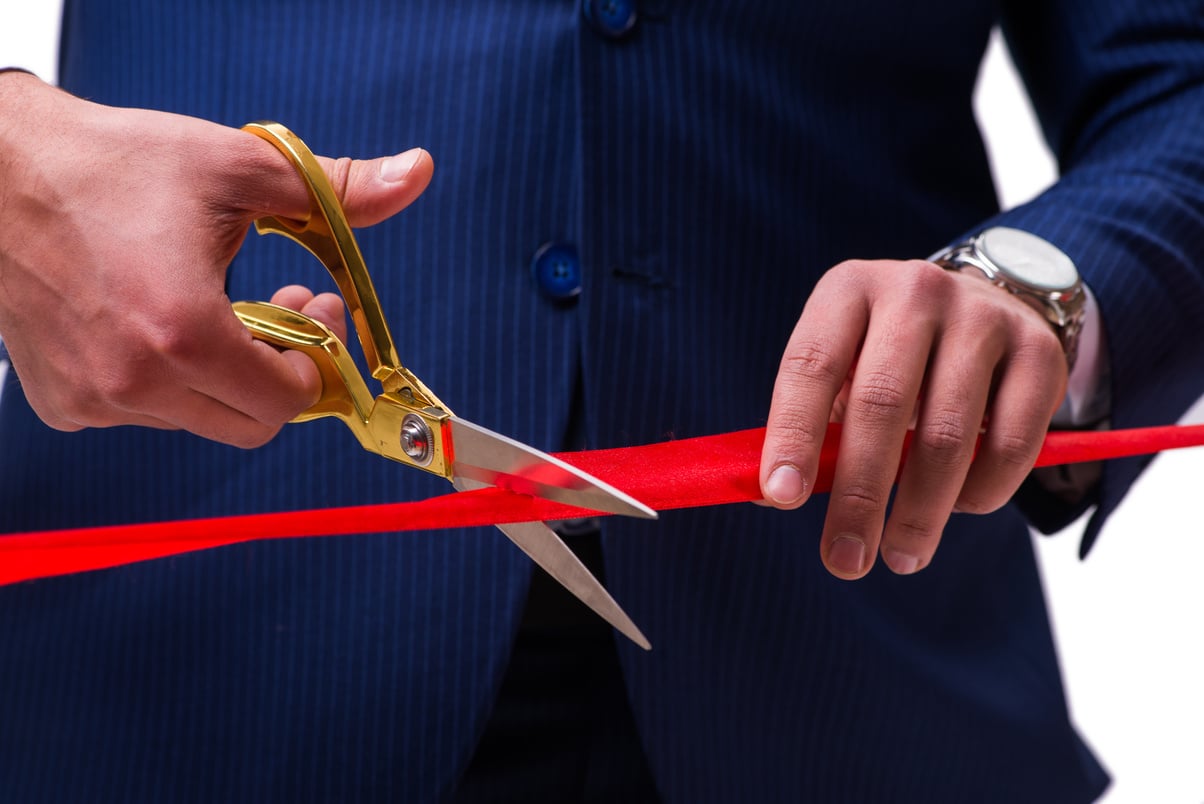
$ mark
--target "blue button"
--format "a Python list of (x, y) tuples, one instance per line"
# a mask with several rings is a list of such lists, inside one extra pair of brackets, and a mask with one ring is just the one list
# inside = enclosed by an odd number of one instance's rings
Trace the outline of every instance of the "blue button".
[(533, 256), (531, 262), (532, 275), (540, 289), (549, 298), (560, 301), (571, 299), (582, 291), (580, 261), (576, 247), (572, 244), (560, 242), (549, 242), (540, 247)]
[(636, 25), (637, 15), (634, 0), (583, 0), (582, 11), (584, 16), (594, 29), (606, 37), (616, 39), (625, 36)]

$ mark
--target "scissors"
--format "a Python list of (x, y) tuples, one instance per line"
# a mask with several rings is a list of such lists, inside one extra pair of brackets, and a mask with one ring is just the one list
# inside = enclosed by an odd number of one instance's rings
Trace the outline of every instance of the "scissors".
[[(323, 384), (320, 400), (293, 420), (297, 422), (332, 416), (343, 421), (367, 451), (449, 479), (459, 491), (495, 486), (592, 510), (655, 520), (656, 512), (614, 487), (550, 455), (455, 416), (412, 372), (402, 366), (361, 252), (338, 198), (313, 154), (299, 138), (279, 123), (255, 122), (243, 127), (273, 145), (289, 159), (307, 185), (312, 205), (307, 220), (293, 220), (270, 216), (255, 221), (259, 234), (282, 233), (314, 254), (332, 275), (346, 303), (371, 374), (382, 383), (383, 392), (374, 397), (344, 345), (328, 326), (292, 310), (264, 302), (234, 302), (234, 312), (257, 340), (306, 353), (317, 365)], [(642, 648), (650, 649), (649, 642), (613, 598), (552, 529), (541, 521), (496, 526), (516, 545), (587, 606)]]

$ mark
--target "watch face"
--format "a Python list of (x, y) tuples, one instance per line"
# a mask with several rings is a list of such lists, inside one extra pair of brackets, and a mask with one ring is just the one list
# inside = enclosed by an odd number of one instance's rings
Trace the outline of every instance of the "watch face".
[(1043, 239), (1025, 231), (1004, 227), (994, 227), (983, 232), (979, 241), (982, 254), (1008, 277), (1032, 288), (1054, 292), (1064, 291), (1074, 286), (1078, 279), (1077, 271), (1071, 259), (1059, 249)]

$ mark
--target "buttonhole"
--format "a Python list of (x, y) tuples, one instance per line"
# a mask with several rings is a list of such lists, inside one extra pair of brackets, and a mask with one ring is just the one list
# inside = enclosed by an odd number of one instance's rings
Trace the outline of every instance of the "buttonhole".
[(638, 283), (652, 289), (671, 289), (673, 284), (661, 276), (633, 271), (620, 266), (611, 266), (611, 273), (616, 279)]

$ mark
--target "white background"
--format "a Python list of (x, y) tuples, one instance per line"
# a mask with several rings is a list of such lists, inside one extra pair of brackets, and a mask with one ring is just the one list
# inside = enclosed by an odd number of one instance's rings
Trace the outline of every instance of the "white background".
[[(1204, 481), (1204, 450), (1186, 450), (1159, 457), (1112, 519), (1086, 563), (1077, 561), (1079, 524), (1054, 537), (1038, 537), (1037, 541), (1075, 721), (1115, 777), (1106, 804), (1201, 804), (1204, 800), (1204, 631), (1200, 626), (1204, 597), (1200, 574), (1204, 558)], [(1002, 204), (1009, 207), (1032, 197), (1055, 178), (1055, 168), (1034, 127), (1030, 112), (1002, 46), (994, 41), (984, 66), (977, 106), (991, 151)], [(0, 0), (0, 65), (23, 65), (52, 80), (55, 75), (54, 54), (59, 4), (54, 0)], [(1187, 418), (1204, 422), (1203, 404)]]

